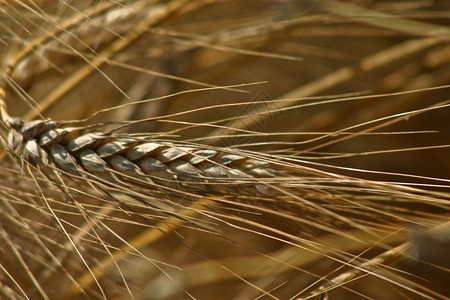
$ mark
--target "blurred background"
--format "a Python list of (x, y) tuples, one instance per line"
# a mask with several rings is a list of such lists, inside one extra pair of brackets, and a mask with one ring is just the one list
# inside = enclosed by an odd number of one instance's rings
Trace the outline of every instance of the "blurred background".
[[(40, 118), (67, 120), (88, 118), (100, 110), (122, 105), (121, 109), (108, 110), (89, 119), (86, 125), (104, 122), (149, 119), (122, 129), (124, 133), (146, 132), (150, 133), (169, 132), (177, 140), (270, 153), (292, 155), (313, 163), (318, 169), (364, 179), (416, 183), (429, 190), (448, 195), (450, 162), (450, 107), (440, 107), (449, 101), (450, 65), (450, 3), (444, 0), (378, 1), (249, 0), (245, 1), (194, 0), (190, 1), (4, 1), (0, 3), (0, 61), (9, 114), (30, 120)], [(308, 255), (285, 251), (287, 243), (251, 234), (252, 228), (220, 227), (218, 236), (185, 227), (139, 250), (155, 262), (149, 267), (140, 256), (130, 256), (118, 262), (123, 274), (112, 269), (99, 278), (106, 294), (102, 295), (95, 286), (84, 286), (86, 294), (68, 296), (67, 292), (84, 270), (76, 253), (72, 249), (64, 269), (55, 268), (43, 277), (48, 260), (43, 253), (26, 254), (28, 265), (51, 298), (96, 298), (127, 299), (131, 289), (137, 299), (293, 299), (306, 296), (310, 285), (323, 276), (337, 276), (342, 265), (323, 256), (300, 262), (292, 258), (288, 269), (281, 263), (276, 267), (267, 266), (283, 257)], [(406, 235), (386, 243), (392, 246), (409, 239), (413, 244), (405, 259), (392, 266), (403, 270), (406, 278), (424, 287), (420, 295), (373, 276), (363, 276), (350, 285), (332, 290), (328, 299), (420, 299), (426, 295), (439, 300), (449, 296), (450, 240), (448, 226), (431, 232), (419, 223)], [(9, 245), (2, 243), (0, 249), (2, 266), (0, 296), (22, 298), (18, 285), (35, 300), (40, 297), (30, 277), (22, 274), (23, 264), (15, 262)], [(32, 250), (34, 241), (25, 239), (26, 233), (14, 235), (14, 225), (2, 212), (0, 222), (8, 225), (2, 242), (8, 240), (18, 249)], [(108, 221), (118, 235), (129, 241), (147, 228), (138, 224), (121, 223), (123, 216), (118, 211), (116, 218)], [(55, 247), (63, 251), (64, 236), (47, 228), (53, 221), (39, 219), (38, 235), (58, 237)], [(448, 211), (443, 207), (423, 212), (438, 223), (448, 221)], [(295, 223), (276, 219), (259, 221), (271, 226), (280, 226), (288, 232), (296, 233)], [(369, 258), (380, 254), (380, 249), (364, 247), (345, 250)], [(2, 186), (10, 186), (13, 172), (4, 160)], [(26, 220), (34, 220), (33, 208), (19, 205), (15, 208)], [(327, 235), (322, 242), (324, 247), (343, 247), (348, 241), (335, 241)], [(99, 249), (89, 252), (95, 264), (109, 255)], [(80, 227), (83, 222), (79, 216), (70, 216), (68, 222)], [(419, 206), (406, 206), (404, 210), (423, 210)], [(61, 285), (53, 281), (67, 273)], [(103, 238), (114, 244), (110, 233)], [(397, 176), (393, 173), (416, 175), (412, 177)], [(40, 194), (33, 187), (28, 193)], [(123, 276), (130, 285), (124, 287)], [(170, 280), (161, 271), (169, 273)], [(165, 267), (166, 263), (178, 268)]]

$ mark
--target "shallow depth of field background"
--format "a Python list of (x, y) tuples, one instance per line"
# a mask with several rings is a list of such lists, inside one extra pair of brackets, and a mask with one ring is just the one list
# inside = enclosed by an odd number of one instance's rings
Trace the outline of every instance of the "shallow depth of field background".
[[(383, 117), (426, 108), (449, 100), (449, 88), (436, 88), (450, 83), (450, 3), (446, 1), (313, 1), (251, 0), (247, 1), (192, 1), (147, 29), (126, 47), (115, 53), (90, 74), (75, 83), (69, 81), (78, 70), (103, 53), (116, 41), (125, 37), (144, 20), (156, 11), (157, 1), (122, 1), (114, 7), (115, 11), (83, 21), (40, 46), (17, 65), (12, 75), (15, 84), (8, 84), (7, 101), (10, 115), (38, 117), (23, 98), (45, 103), (41, 115), (58, 120), (80, 119), (90, 116), (100, 109), (199, 88), (244, 84), (231, 88), (182, 93), (162, 100), (128, 106), (102, 114), (92, 119), (91, 123), (125, 120), (134, 120), (195, 110), (191, 113), (129, 127), (123, 132), (168, 132), (186, 126), (186, 122), (213, 124), (218, 120), (240, 116), (245, 118), (219, 124), (265, 133), (281, 132), (285, 135), (228, 137), (229, 131), (212, 126), (198, 126), (174, 133), (174, 139), (186, 140), (223, 134), (221, 138), (199, 141), (225, 147), (237, 144), (258, 143), (243, 149), (271, 152), (287, 151), (309, 160), (350, 169), (321, 168), (327, 171), (374, 180), (396, 180), (383, 172), (411, 174), (434, 178), (450, 178), (449, 147), (395, 151), (389, 150), (448, 145), (450, 134), (450, 108), (444, 108), (421, 113), (363, 135), (336, 142), (342, 135), (331, 135), (316, 142), (302, 143), (309, 139)], [(244, 269), (257, 267), (258, 263), (241, 258), (250, 256), (264, 259), (283, 249), (285, 244), (236, 229), (225, 229), (224, 236), (233, 236), (234, 242), (181, 227), (176, 233), (188, 247), (181, 245), (178, 239), (165, 238), (142, 250), (147, 255), (182, 268), (202, 263), (221, 265), (232, 259)], [(221, 274), (191, 274), (190, 278), (174, 275), (174, 282), (165, 281), (158, 270), (144, 268), (138, 258), (131, 257), (120, 265), (139, 299), (188, 299), (185, 289), (196, 299), (254, 299), (262, 294), (240, 278), (221, 278)], [(4, 69), (11, 58), (31, 41), (52, 31), (66, 20), (90, 7), (101, 6), (109, 1), (37, 1), (23, 4), (11, 1), (0, 4), (0, 64)], [(449, 297), (448, 283), (450, 264), (448, 234), (442, 238), (427, 236), (419, 227), (411, 229), (417, 252), (410, 255), (442, 267), (438, 268), (406, 259), (392, 266), (405, 270), (407, 278)], [(322, 277), (339, 268), (339, 264), (324, 259), (298, 267), (306, 272), (291, 269), (277, 274), (245, 278), (281, 299), (289, 299), (310, 283), (307, 271)], [(353, 284), (329, 294), (330, 299), (418, 299), (417, 295), (367, 275)], [(108, 297), (121, 300), (128, 293), (120, 283), (120, 276), (112, 271), (100, 281), (108, 288)], [(144, 229), (131, 224), (113, 225), (124, 239), (131, 239)], [(50, 280), (46, 284), (51, 295), (57, 299), (62, 287)], [(28, 251), (32, 251), (32, 241), (9, 237)], [(33, 286), (24, 276), (15, 274), (27, 289)], [(403, 178), (407, 182), (434, 183), (425, 179)], [(39, 255), (30, 265), (41, 272)], [(366, 258), (380, 253), (379, 249), (367, 249)], [(69, 263), (66, 268), (78, 275), (83, 272)], [(60, 87), (67, 87), (59, 97), (51, 94)], [(448, 187), (428, 187), (440, 192), (449, 193)], [(274, 111), (259, 120), (257, 112)], [(356, 96), (362, 96), (358, 100), (332, 101)], [(379, 171), (375, 172), (354, 172), (349, 168)], [(302, 107), (286, 110), (281, 108), (308, 103)], [(370, 125), (349, 130), (354, 132), (366, 130)], [(205, 110), (200, 108), (215, 105), (221, 108)], [(7, 252), (5, 245), (0, 245), (0, 255)], [(97, 292), (91, 292), (91, 298), (101, 297)], [(5, 274), (0, 273), (1, 281), (7, 282)], [(268, 226), (281, 220), (267, 220)], [(57, 280), (59, 269), (50, 278)], [(7, 185), (10, 179), (2, 179), (1, 184)], [(286, 223), (286, 230), (291, 230), (292, 223)], [(71, 284), (65, 281), (61, 286), (67, 288)], [(10, 264), (9, 270), (21, 269)], [(439, 216), (444, 222), (448, 213)], [(381, 95), (364, 99), (364, 95)], [(404, 208), (416, 210), (421, 206)], [(267, 143), (275, 139), (279, 144)]]

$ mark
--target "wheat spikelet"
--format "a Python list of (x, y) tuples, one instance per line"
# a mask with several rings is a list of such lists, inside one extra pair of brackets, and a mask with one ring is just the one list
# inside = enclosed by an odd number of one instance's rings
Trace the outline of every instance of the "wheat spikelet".
[[(207, 190), (207, 186), (214, 192), (218, 193), (225, 192), (227, 187), (236, 194), (245, 194), (244, 187), (255, 185), (253, 194), (263, 193), (264, 187), (251, 179), (255, 177), (275, 177), (276, 173), (271, 170), (268, 162), (230, 153), (225, 153), (220, 149), (208, 149), (175, 144), (154, 139), (149, 139), (145, 143), (146, 137), (117, 137), (99, 132), (83, 132), (83, 128), (68, 127), (61, 123), (47, 120), (28, 122), (18, 119), (11, 118), (6, 121), (11, 127), (8, 137), (8, 143), (10, 148), (23, 159), (44, 167), (51, 163), (62, 171), (77, 174), (82, 170), (95, 176), (121, 174), (135, 176), (147, 181), (151, 185), (155, 179), (159, 184), (170, 185), (170, 183), (188, 186), (192, 189)], [(234, 190), (228, 186), (231, 179), (244, 181), (247, 177), (249, 183), (241, 182), (238, 187), (242, 190)]]
[[(0, 298), (17, 299), (326, 299), (381, 299), (406, 298), (447, 299), (447, 290), (441, 279), (448, 275), (446, 239), (449, 219), (448, 140), (448, 40), (449, 28), (443, 19), (442, 4), (418, 1), (406, 4), (392, 1), (363, 5), (354, 1), (228, 1), (203, 0), (133, 1), (72, 2), (60, 1), (13, 2), (0, 4), (1, 42), (8, 46), (0, 49), (2, 71), (0, 97), (2, 159), (0, 163)], [(396, 263), (405, 257), (409, 264)]]

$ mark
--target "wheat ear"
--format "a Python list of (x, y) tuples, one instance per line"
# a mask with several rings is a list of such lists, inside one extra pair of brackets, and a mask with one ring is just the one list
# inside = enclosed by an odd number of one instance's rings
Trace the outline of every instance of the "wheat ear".
[[(143, 136), (137, 138), (116, 136), (98, 132), (90, 132), (80, 127), (68, 127), (65, 122), (57, 122), (49, 120), (42, 120), (27, 122), (17, 118), (8, 118), (6, 122), (10, 127), (8, 138), (8, 144), (11, 149), (22, 158), (42, 167), (53, 165), (65, 172), (81, 175), (83, 171), (87, 174), (106, 177), (110, 180), (122, 175), (137, 178), (152, 185), (156, 181), (155, 186), (178, 186), (196, 190), (207, 191), (214, 193), (256, 194), (263, 194), (267, 192), (263, 185), (255, 183), (254, 178), (258, 177), (273, 178), (277, 172), (270, 168), (270, 163), (223, 151), (219, 149), (207, 148), (147, 138)], [(239, 184), (235, 188), (231, 187), (231, 181), (239, 178)]]

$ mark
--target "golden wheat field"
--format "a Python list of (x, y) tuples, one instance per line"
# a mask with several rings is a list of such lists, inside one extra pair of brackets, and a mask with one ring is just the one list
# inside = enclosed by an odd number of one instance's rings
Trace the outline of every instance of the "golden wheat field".
[(0, 299), (297, 299), (450, 299), (450, 2), (446, 0), (258, 0), (114, 0), (92, 1), (0, 0)]

